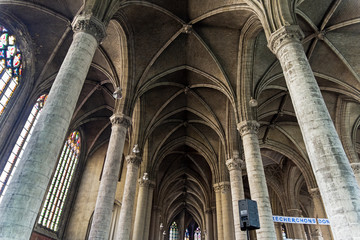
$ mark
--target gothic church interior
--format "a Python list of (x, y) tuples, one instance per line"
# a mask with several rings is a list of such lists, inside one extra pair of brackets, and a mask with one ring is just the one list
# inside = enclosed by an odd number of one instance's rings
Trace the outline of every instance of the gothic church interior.
[[(0, 78), (0, 239), (78, 240), (89, 239), (156, 240), (235, 240), (246, 239), (246, 234), (240, 230), (238, 200), (247, 198), (258, 201), (260, 229), (250, 233), (252, 239), (356, 239), (360, 232), (360, 1), (354, 0), (143, 0), (73, 0), (49, 1), (1, 0), (0, 5)], [(272, 215), (302, 218), (328, 219), (330, 224), (299, 224), (273, 221)], [(313, 89), (319, 89), (319, 94), (307, 90), (304, 82)], [(330, 139), (325, 145), (322, 139)]]

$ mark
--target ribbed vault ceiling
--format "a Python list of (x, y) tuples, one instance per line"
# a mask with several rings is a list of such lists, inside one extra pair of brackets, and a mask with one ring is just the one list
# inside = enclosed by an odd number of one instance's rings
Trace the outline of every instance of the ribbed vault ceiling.
[[(171, 222), (183, 212), (201, 226), (204, 221), (204, 211), (214, 205), (214, 195), (212, 186), (215, 182), (229, 180), (224, 162), (241, 145), (235, 124), (241, 118), (240, 105), (247, 105), (242, 98), (245, 86), (249, 86), (249, 93), (259, 102), (255, 114), (261, 125), (259, 135), (264, 163), (268, 179), (273, 179), (275, 173), (280, 171), (283, 177), (294, 176), (301, 173), (304, 177), (299, 177), (299, 195), (305, 181), (308, 187), (313, 187), (315, 183), (302, 138), (280, 66), (274, 55), (268, 50), (264, 32), (259, 28), (254, 31), (259, 33), (248, 39), (244, 37), (246, 30), (260, 25), (254, 15), (243, 2), (198, 0), (178, 1), (153, 0), (149, 1), (124, 1), (107, 28), (108, 36), (99, 47), (83, 88), (72, 123), (72, 128), (81, 128), (85, 134), (87, 154), (91, 155), (99, 147), (108, 141), (110, 134), (109, 118), (114, 110), (114, 101), (111, 95), (115, 84), (132, 86), (126, 93), (136, 111), (138, 129), (134, 130), (129, 138), (131, 144), (138, 142), (144, 152), (145, 161), (141, 171), (147, 171), (156, 182), (155, 203), (164, 206), (164, 218)], [(359, 40), (360, 24), (360, 1), (307, 0), (297, 2), (297, 20), (305, 34), (304, 47), (331, 115), (339, 131), (345, 134), (344, 142), (356, 142), (355, 157), (360, 151), (359, 115), (360, 77), (360, 44)], [(43, 1), (35, 0), (30, 3), (23, 1), (1, 1), (0, 6), (3, 11), (13, 14), (26, 25), (32, 40), (31, 50), (35, 51), (34, 73), (35, 85), (40, 88), (30, 97), (35, 100), (40, 91), (48, 91), (71, 42), (70, 24), (75, 14), (81, 9), (82, 1)], [(270, 180), (272, 188), (289, 189), (286, 183)], [(245, 46), (250, 46), (248, 58), (243, 58)], [(124, 32), (128, 40), (124, 43)], [(33, 13), (28, 15), (29, 7)]]

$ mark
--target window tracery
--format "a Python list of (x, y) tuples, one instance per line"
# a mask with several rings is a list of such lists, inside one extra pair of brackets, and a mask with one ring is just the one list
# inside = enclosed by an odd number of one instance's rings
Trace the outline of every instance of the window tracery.
[(190, 238), (189, 230), (187, 229), (186, 228), (185, 233), (184, 240), (189, 240)]
[(0, 203), (3, 196), (9, 184), (17, 166), (18, 166), (24, 151), (27, 145), (31, 135), (34, 128), (33, 127), (36, 123), (45, 103), (47, 98), (46, 93), (38, 98), (30, 113), (30, 114), (17, 140), (8, 160), (3, 171), (0, 176)]
[(170, 238), (168, 239), (173, 240), (179, 240), (179, 232), (176, 222), (173, 222), (171, 226), (170, 227), (170, 235), (169, 233), (170, 237), (169, 235)]
[(199, 226), (195, 231), (194, 236), (194, 240), (201, 240), (201, 230)]
[(46, 228), (56, 232), (58, 229), (60, 220), (63, 210), (65, 201), (68, 194), (69, 189), (73, 175), (79, 159), (80, 153), (80, 142), (81, 140), (79, 131), (73, 131), (70, 135), (66, 141), (62, 150), (58, 164), (46, 197), (40, 216), (37, 223)]
[(22, 55), (19, 49), (16, 45), (16, 37), (10, 34), (8, 30), (4, 27), (0, 25), (0, 117), (17, 87), (22, 74), (22, 65), (21, 63), (22, 59)]

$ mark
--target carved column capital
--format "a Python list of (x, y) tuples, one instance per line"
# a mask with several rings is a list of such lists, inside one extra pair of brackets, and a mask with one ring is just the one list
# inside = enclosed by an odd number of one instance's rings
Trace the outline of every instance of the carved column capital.
[(321, 197), (321, 196), (320, 192), (318, 188), (311, 188), (309, 191), (309, 193), (313, 199), (320, 199)]
[(296, 217), (300, 217), (302, 213), (302, 210), (298, 209), (288, 209), (287, 212), (291, 215)]
[(221, 191), (221, 187), (219, 183), (215, 183), (213, 186), (214, 190), (216, 193)]
[(352, 168), (355, 175), (360, 174), (360, 163), (351, 163), (350, 166), (351, 164), (351, 168)]
[(138, 166), (141, 164), (142, 160), (143, 159), (139, 156), (134, 154), (129, 154), (131, 155), (126, 156), (126, 160), (128, 165), (132, 164)]
[(113, 126), (114, 125), (118, 125), (116, 124), (120, 125), (125, 126), (123, 127), (127, 128), (131, 126), (131, 118), (123, 114), (113, 114), (110, 118), (110, 120)]
[(242, 137), (248, 134), (257, 134), (260, 126), (260, 124), (256, 121), (250, 120), (252, 121), (243, 121), (237, 124), (237, 128), (239, 132)]
[(226, 193), (230, 191), (230, 182), (224, 181), (226, 182), (220, 182), (219, 184), (221, 191), (221, 193)]
[(75, 33), (78, 32), (85, 32), (95, 37), (99, 44), (105, 37), (106, 35), (106, 28), (104, 23), (95, 17), (91, 15), (79, 15), (77, 16), (76, 16), (72, 24), (73, 30)]
[(314, 239), (323, 239), (321, 236), (319, 229), (317, 229), (315, 228), (311, 233), (311, 237)]
[(229, 171), (229, 172), (235, 170), (239, 170), (240, 172), (244, 164), (244, 161), (239, 158), (231, 158), (226, 161), (226, 165)]
[(213, 209), (209, 208), (205, 210), (205, 214), (212, 214), (212, 210)]
[(284, 26), (272, 33), (268, 41), (268, 47), (276, 56), (279, 49), (290, 42), (295, 41), (299, 41), (303, 39), (304, 35), (301, 29), (298, 25), (292, 25), (288, 26)]

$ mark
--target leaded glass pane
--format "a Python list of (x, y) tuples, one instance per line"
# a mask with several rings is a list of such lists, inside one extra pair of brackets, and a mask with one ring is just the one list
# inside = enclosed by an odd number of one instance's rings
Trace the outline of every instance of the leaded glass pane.
[(194, 240), (201, 240), (201, 231), (199, 227), (195, 230), (194, 236)]
[(16, 37), (10, 34), (7, 29), (0, 25), (0, 117), (7, 105), (12, 95), (16, 89), (18, 85), (19, 81), (19, 77), (21, 77), (22, 71), (22, 67), (21, 62), (22, 56), (20, 51), (16, 45)]
[(179, 240), (179, 232), (176, 222), (173, 222), (171, 226), (170, 225), (170, 229), (169, 240)]
[(11, 180), (13, 174), (17, 166), (21, 159), (21, 157), (30, 137), (33, 130), (33, 126), (34, 126), (43, 107), (47, 97), (47, 95), (41, 95), (32, 109), (31, 113), (26, 122), (19, 137), (18, 138), (10, 156), (0, 178), (0, 203)]
[(70, 185), (72, 178), (74, 172), (76, 167), (80, 152), (80, 134), (78, 131), (74, 131), (68, 138), (65, 143), (58, 163), (45, 201), (40, 216), (38, 220), (38, 224), (53, 231), (57, 231), (59, 222)]

